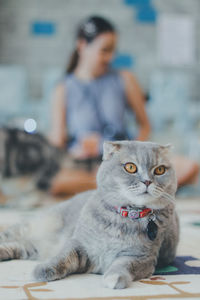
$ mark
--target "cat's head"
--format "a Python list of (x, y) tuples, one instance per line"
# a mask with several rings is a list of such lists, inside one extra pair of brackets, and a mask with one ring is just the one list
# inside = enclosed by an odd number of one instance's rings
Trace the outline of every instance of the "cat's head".
[(104, 145), (103, 161), (99, 169), (97, 176), (97, 181), (98, 189), (100, 190), (110, 197), (111, 201), (117, 201), (116, 205), (127, 205), (146, 206), (152, 208), (161, 208), (166, 206), (170, 202), (172, 202), (177, 188), (177, 182), (175, 172), (170, 159), (170, 145), (162, 146), (158, 144), (149, 142), (129, 141), (120, 141), (118, 142), (105, 142)]

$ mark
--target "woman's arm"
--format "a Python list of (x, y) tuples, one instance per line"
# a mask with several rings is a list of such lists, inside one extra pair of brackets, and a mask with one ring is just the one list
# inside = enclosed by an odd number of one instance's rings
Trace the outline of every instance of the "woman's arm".
[(138, 140), (144, 141), (144, 140), (148, 139), (151, 129), (150, 124), (145, 108), (145, 101), (143, 93), (136, 79), (130, 72), (126, 71), (121, 71), (120, 73), (125, 83), (125, 89), (126, 97), (130, 107), (131, 107), (136, 116), (137, 121), (139, 125), (139, 133), (137, 139)]
[(65, 88), (64, 84), (59, 84), (56, 88), (54, 93), (53, 96), (52, 102), (51, 121), (51, 131), (49, 135), (49, 139), (50, 141), (54, 146), (62, 148), (66, 145), (67, 136), (66, 119), (66, 108), (65, 101), (66, 103), (65, 96)]

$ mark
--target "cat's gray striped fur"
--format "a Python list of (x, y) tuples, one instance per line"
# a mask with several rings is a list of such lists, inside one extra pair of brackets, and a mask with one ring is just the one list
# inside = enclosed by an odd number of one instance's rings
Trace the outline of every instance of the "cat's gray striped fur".
[[(59, 204), (27, 223), (14, 226), (5, 232), (1, 234), (0, 259), (4, 260), (16, 258), (21, 259), (38, 259), (47, 258), (46, 262), (38, 265), (33, 273), (37, 279), (50, 281), (63, 278), (74, 273), (95, 273), (104, 274), (103, 279), (105, 286), (112, 288), (126, 288), (132, 281), (151, 276), (157, 265), (163, 266), (172, 262), (175, 256), (179, 233), (177, 216), (174, 207), (174, 197), (177, 185), (174, 170), (170, 162), (170, 155), (168, 147), (162, 146), (148, 142), (124, 141), (120, 142), (105, 142), (103, 160), (97, 175), (97, 190), (82, 193), (63, 203)], [(152, 208), (156, 217), (155, 223), (158, 227), (157, 237), (152, 241), (147, 234), (147, 228), (149, 216), (134, 220), (122, 217), (111, 208), (115, 206), (127, 206), (127, 205)], [(126, 172), (123, 165), (128, 162), (134, 162), (139, 170), (133, 174)], [(162, 175), (154, 175), (154, 169), (161, 165), (166, 166), (166, 172)], [(148, 187), (144, 184), (145, 180), (153, 182)], [(47, 259), (48, 255), (52, 257)]]

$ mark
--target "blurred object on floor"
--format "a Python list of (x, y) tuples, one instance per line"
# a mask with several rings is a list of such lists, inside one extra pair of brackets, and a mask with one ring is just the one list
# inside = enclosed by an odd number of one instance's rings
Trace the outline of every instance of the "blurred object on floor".
[(1, 166), (0, 164), (1, 175), (5, 178), (11, 178), (9, 177), (31, 174), (34, 178), (35, 186), (42, 190), (47, 190), (50, 185), (51, 178), (56, 174), (60, 167), (61, 151), (49, 144), (45, 137), (41, 135), (36, 133), (32, 134), (26, 132), (15, 128), (2, 128), (0, 131), (1, 135), (0, 136), (1, 140), (0, 141), (3, 155), (1, 154), (0, 160)]
[(50, 206), (56, 202), (65, 200), (68, 198), (67, 196), (63, 197), (59, 196), (56, 197), (52, 195), (45, 191), (38, 190), (35, 186), (34, 181), (32, 176), (22, 176), (9, 179), (4, 179), (0, 181), (2, 186), (0, 194), (0, 208), (11, 208), (19, 210), (19, 209), (26, 210), (34, 209), (40, 207)]

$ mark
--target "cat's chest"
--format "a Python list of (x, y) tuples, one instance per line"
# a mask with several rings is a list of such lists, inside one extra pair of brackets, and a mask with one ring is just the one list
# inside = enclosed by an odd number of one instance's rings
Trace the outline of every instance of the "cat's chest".
[[(100, 214), (99, 216), (87, 223), (87, 222), (82, 223), (82, 226), (78, 228), (77, 232), (84, 242), (89, 244), (91, 249), (91, 247), (98, 248), (100, 252), (105, 250), (105, 248), (108, 252), (110, 248), (120, 250), (118, 249), (133, 247), (136, 245), (141, 247), (145, 242), (149, 242), (147, 231), (149, 221), (147, 218), (135, 220), (125, 219), (121, 219), (121, 216), (116, 216), (112, 218), (108, 218)], [(90, 225), (92, 221), (92, 226)]]
[(138, 251), (142, 251), (145, 245), (150, 249), (156, 242), (162, 234), (163, 223), (160, 222), (155, 214), (155, 222), (151, 223), (151, 226), (149, 226), (152, 217), (151, 213), (145, 217), (136, 219), (124, 218), (119, 214), (112, 212), (99, 209), (90, 205), (89, 207), (84, 207), (75, 231), (75, 237), (79, 240), (88, 248), (90, 252), (100, 253), (109, 252), (110, 250), (117, 253), (121, 250), (132, 249), (138, 249)]

